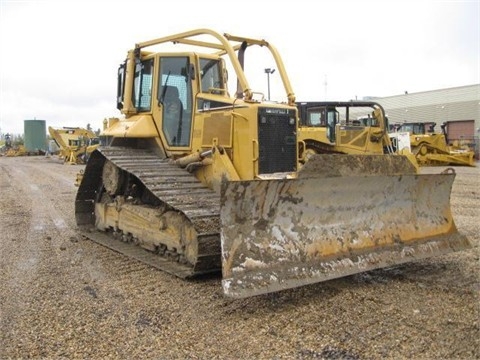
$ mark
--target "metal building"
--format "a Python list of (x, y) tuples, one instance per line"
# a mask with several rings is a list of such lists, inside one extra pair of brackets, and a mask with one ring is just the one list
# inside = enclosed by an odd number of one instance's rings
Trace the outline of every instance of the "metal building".
[(479, 159), (480, 145), (479, 139), (480, 133), (480, 84), (413, 93), (408, 93), (408, 91), (401, 95), (381, 98), (375, 98), (374, 101), (380, 103), (384, 108), (390, 124), (409, 122), (436, 122), (435, 132), (441, 132), (441, 124), (446, 123), (449, 144), (455, 141), (466, 144), (475, 149), (477, 159)]

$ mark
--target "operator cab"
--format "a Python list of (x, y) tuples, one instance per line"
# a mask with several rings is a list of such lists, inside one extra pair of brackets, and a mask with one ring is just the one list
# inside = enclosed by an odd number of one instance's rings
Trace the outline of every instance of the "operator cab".
[[(173, 55), (157, 54), (148, 55), (142, 53), (142, 59), (135, 57), (133, 89), (126, 89), (128, 63), (133, 60), (128, 59), (118, 68), (117, 89), (117, 108), (125, 114), (127, 118), (133, 115), (152, 115), (157, 129), (168, 148), (187, 148), (191, 146), (195, 111), (203, 111), (232, 105), (227, 101), (214, 101), (212, 95), (217, 95), (221, 98), (227, 96), (225, 66), (222, 59), (209, 55), (199, 55), (194, 53)], [(125, 101), (129, 93), (131, 93), (131, 101)]]

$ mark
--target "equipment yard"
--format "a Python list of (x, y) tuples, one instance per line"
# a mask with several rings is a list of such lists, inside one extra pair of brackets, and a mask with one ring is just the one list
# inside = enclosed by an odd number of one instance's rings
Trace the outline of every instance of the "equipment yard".
[[(179, 359), (446, 359), (480, 359), (480, 267), (479, 254), (480, 232), (480, 167), (454, 167), (457, 174), (453, 185), (451, 207), (457, 228), (472, 242), (472, 249), (274, 293), (233, 300), (223, 296), (220, 273), (186, 281), (115, 252), (82, 237), (77, 229), (74, 212), (76, 191), (75, 177), (81, 166), (64, 166), (53, 158), (36, 156), (32, 157), (0, 157), (0, 245), (1, 249), (0, 266), (0, 358), (31, 358), (54, 359), (60, 358)], [(442, 168), (428, 168), (421, 172), (442, 172)]]

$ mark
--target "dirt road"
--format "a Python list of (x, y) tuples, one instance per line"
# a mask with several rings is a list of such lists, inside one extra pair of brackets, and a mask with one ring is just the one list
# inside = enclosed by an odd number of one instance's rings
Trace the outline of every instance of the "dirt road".
[(62, 165), (56, 158), (34, 157), (0, 158), (0, 358), (169, 359), (480, 359), (480, 250), (480, 168), (455, 168), (457, 173), (452, 196), (452, 207), (457, 227), (469, 237), (474, 246), (471, 250), (286, 291), (242, 300), (229, 300), (223, 297), (219, 275), (191, 281), (184, 281), (116, 253), (79, 236), (74, 220), (75, 174), (83, 167)]

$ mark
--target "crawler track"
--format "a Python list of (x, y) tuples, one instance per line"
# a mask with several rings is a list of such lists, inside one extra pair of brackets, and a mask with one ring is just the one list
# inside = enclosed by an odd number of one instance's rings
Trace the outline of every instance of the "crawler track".
[[(220, 255), (219, 214), (219, 195), (199, 182), (193, 175), (175, 165), (170, 163), (168, 159), (162, 159), (147, 150), (116, 147), (98, 149), (93, 153), (85, 169), (82, 181), (77, 192), (75, 211), (77, 224), (87, 238), (121, 253), (182, 278), (187, 278), (206, 273), (219, 271), (221, 267)], [(120, 241), (121, 235), (116, 231), (101, 232), (95, 229), (95, 203), (99, 201), (103, 190), (102, 179), (103, 165), (107, 159), (137, 179), (163, 204), (167, 204), (169, 208), (182, 213), (187, 217), (197, 232), (198, 250), (198, 256), (196, 264), (182, 264), (173, 257), (164, 256), (144, 249), (129, 242)]]

